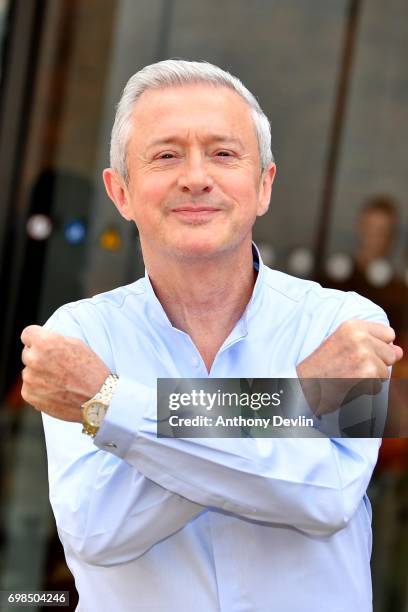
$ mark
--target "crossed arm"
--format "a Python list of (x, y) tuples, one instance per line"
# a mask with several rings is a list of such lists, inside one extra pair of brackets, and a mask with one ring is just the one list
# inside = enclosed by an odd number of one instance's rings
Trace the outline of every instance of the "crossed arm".
[[(320, 440), (282, 439), (238, 440), (228, 439), (172, 440), (155, 438), (155, 422), (149, 416), (154, 406), (154, 392), (134, 380), (121, 379), (103, 426), (95, 441), (99, 448), (81, 432), (79, 406), (99, 389), (109, 369), (84, 341), (79, 326), (66, 319), (58, 330), (71, 337), (33, 326), (23, 332), (24, 351), (23, 398), (43, 413), (49, 462), (50, 495), (60, 534), (65, 546), (73, 548), (76, 554), (91, 563), (106, 565), (124, 562), (138, 557), (156, 543), (174, 533), (209, 507), (232, 513), (250, 520), (289, 525), (314, 536), (327, 536), (344, 527), (361, 501), (375, 465), (379, 444), (377, 440)], [(340, 326), (315, 352), (298, 366), (298, 375), (308, 377), (325, 368), (325, 376), (336, 376), (327, 369), (329, 364), (343, 375), (388, 377), (388, 369), (401, 355), (401, 350), (391, 344), (394, 338), (391, 328), (377, 323), (356, 320)], [(119, 424), (126, 421), (126, 410), (134, 416), (136, 401), (138, 418), (131, 428), (124, 428)], [(102, 443), (113, 435), (118, 448), (105, 451)]]

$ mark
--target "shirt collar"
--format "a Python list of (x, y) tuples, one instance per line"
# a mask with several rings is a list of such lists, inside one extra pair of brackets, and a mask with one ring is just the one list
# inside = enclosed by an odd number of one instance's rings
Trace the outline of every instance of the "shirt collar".
[[(254, 269), (258, 272), (252, 295), (243, 314), (233, 330), (232, 335), (237, 336), (245, 336), (248, 332), (248, 324), (257, 311), (262, 300), (263, 279), (265, 271), (265, 267), (258, 248), (253, 241), (252, 245), (253, 263)], [(162, 326), (169, 327), (179, 331), (171, 323), (163, 307), (157, 297), (154, 291), (146, 267), (144, 279), (147, 299), (148, 313), (149, 318), (154, 319), (154, 321)], [(227, 342), (232, 340), (231, 334)]]

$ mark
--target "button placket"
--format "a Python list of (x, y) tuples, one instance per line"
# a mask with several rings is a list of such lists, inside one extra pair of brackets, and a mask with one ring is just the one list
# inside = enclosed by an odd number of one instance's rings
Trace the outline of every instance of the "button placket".
[(200, 366), (200, 358), (199, 360), (198, 356), (194, 355), (191, 360), (192, 364), (195, 368), (199, 368)]

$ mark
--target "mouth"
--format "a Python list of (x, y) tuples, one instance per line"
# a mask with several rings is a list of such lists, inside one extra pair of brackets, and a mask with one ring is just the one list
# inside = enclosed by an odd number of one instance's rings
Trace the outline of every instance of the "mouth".
[(207, 206), (181, 206), (181, 207), (174, 208), (172, 212), (176, 214), (180, 218), (187, 220), (191, 220), (202, 221), (210, 219), (215, 215), (221, 211), (221, 209)]
[(173, 212), (214, 212), (220, 210), (219, 208), (207, 206), (181, 206), (174, 209), (173, 208)]

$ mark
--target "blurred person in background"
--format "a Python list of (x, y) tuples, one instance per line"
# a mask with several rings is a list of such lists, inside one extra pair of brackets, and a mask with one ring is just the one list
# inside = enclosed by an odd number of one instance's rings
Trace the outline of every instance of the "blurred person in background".
[[(395, 248), (397, 244), (399, 225), (399, 215), (397, 203), (390, 195), (376, 195), (368, 198), (362, 206), (357, 216), (355, 226), (355, 237), (356, 245), (352, 260), (350, 271), (342, 280), (336, 279), (328, 274), (318, 280), (326, 286), (346, 291), (355, 291), (381, 306), (386, 312), (391, 324), (395, 330), (399, 340), (403, 345), (407, 343), (408, 317), (408, 287), (395, 263)], [(404, 367), (401, 361), (396, 367), (395, 374)]]
[(360, 210), (356, 225), (357, 245), (354, 261), (354, 269), (351, 277), (347, 282), (349, 289), (356, 291), (380, 305), (387, 313), (391, 324), (396, 331), (397, 335), (403, 335), (405, 342), (408, 324), (407, 316), (408, 298), (408, 288), (406, 284), (400, 277), (393, 261), (394, 252), (398, 236), (399, 224), (399, 217), (397, 203), (388, 195), (377, 195), (368, 199)]
[[(350, 289), (358, 292), (379, 304), (385, 309), (396, 332), (399, 344), (404, 348), (404, 358), (394, 367), (393, 374), (395, 378), (408, 378), (408, 286), (398, 273), (393, 258), (398, 236), (399, 224), (398, 206), (394, 199), (386, 195), (377, 195), (368, 199), (360, 211), (357, 224), (357, 246), (354, 272), (350, 280)], [(390, 600), (390, 610), (402, 608), (407, 597), (408, 559), (408, 534), (407, 530), (408, 510), (408, 438), (385, 438), (380, 450), (377, 471), (378, 480), (376, 494), (383, 503), (378, 506), (374, 528), (377, 541), (373, 562), (373, 572), (385, 600)], [(406, 387), (395, 382), (391, 390), (391, 402), (396, 407), (395, 419), (400, 420), (403, 431), (408, 432), (408, 421)], [(393, 430), (398, 431), (398, 423)]]
[(385, 438), (381, 446), (372, 491), (374, 502), (374, 552), (372, 566), (378, 600), (389, 610), (403, 609), (407, 595), (408, 557), (407, 551), (408, 541), (407, 522), (408, 508), (408, 417), (406, 387), (405, 381), (408, 377), (408, 286), (394, 261), (400, 226), (399, 204), (390, 195), (378, 194), (370, 197), (365, 201), (358, 213), (355, 226), (356, 249), (352, 259), (351, 275), (341, 281), (327, 277), (320, 279), (323, 284), (345, 291), (355, 291), (378, 304), (385, 310), (396, 333), (398, 344), (404, 348), (404, 357), (393, 367), (393, 379), (390, 390), (388, 429), (395, 437), (400, 431), (402, 437)]

